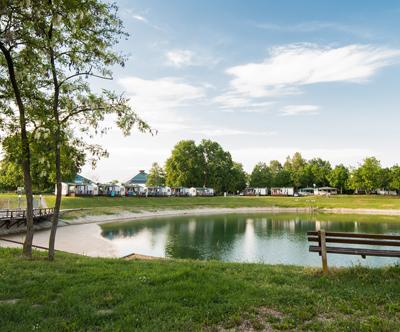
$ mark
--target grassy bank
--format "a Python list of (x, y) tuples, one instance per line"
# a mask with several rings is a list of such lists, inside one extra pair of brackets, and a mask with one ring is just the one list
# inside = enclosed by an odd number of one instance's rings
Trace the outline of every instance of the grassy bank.
[[(212, 205), (228, 207), (307, 207), (330, 208), (371, 209), (375, 209), (396, 210), (400, 209), (400, 196), (381, 196), (373, 195), (369, 196), (345, 195), (338, 195), (331, 198), (319, 197), (303, 197), (299, 198), (289, 197), (245, 197), (241, 196), (229, 197), (189, 197), (185, 198), (175, 197), (146, 198), (130, 197), (63, 197), (61, 208), (66, 209), (104, 207), (125, 206), (169, 206)], [(48, 206), (54, 206), (56, 197), (48, 195), (45, 199)], [(310, 201), (315, 199), (315, 203)]]
[(400, 327), (400, 299), (400, 266), (375, 269), (356, 267), (335, 270), (331, 276), (322, 278), (320, 268), (255, 264), (164, 260), (148, 261), (93, 258), (59, 253), (54, 264), (45, 259), (46, 253), (35, 252), (32, 259), (20, 258), (21, 250), (0, 248), (0, 321), (1, 331), (164, 331), (227, 330), (260, 329), (271, 327), (275, 330), (334, 331), (397, 331)]

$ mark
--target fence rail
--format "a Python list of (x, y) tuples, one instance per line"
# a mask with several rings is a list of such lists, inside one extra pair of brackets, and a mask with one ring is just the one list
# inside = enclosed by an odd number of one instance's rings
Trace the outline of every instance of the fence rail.
[[(21, 225), (26, 225), (26, 210), (20, 209), (14, 209), (10, 210), (9, 209), (5, 210), (0, 210), (0, 228), (6, 226), (7, 229), (15, 225), (18, 227)], [(36, 222), (47, 219), (53, 216), (54, 212), (54, 208), (37, 208), (33, 210), (33, 221)]]

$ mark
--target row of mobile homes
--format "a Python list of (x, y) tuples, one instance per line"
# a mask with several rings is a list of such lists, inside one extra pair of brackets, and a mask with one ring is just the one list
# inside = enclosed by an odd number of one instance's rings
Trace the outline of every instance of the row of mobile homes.
[(277, 187), (272, 187), (271, 190), (271, 195), (274, 196), (294, 196), (294, 188), (292, 187), (287, 188), (285, 187), (281, 188)]
[(137, 185), (126, 185), (122, 186), (121, 184), (121, 195), (124, 196), (128, 197), (143, 196), (145, 195), (144, 187)]
[(171, 191), (171, 196), (178, 197), (188, 197), (189, 195), (189, 188), (185, 187), (170, 187)]
[(300, 196), (305, 196), (314, 195), (314, 188), (303, 188), (299, 189), (299, 192), (298, 192)]
[(328, 195), (326, 194), (336, 195), (338, 194), (338, 190), (337, 188), (329, 187), (321, 187), (319, 188), (315, 188), (314, 191), (314, 195)]
[(377, 194), (382, 195), (396, 195), (398, 194), (396, 189), (390, 189), (385, 187), (385, 188), (378, 189), (376, 190)]
[(193, 187), (189, 189), (189, 196), (209, 197), (214, 195), (214, 192), (212, 188), (197, 187)]
[[(78, 197), (93, 196), (94, 194), (94, 189), (93, 185), (89, 184), (66, 183), (61, 183), (61, 196)], [(57, 186), (55, 186), (55, 194), (57, 194)]]
[(244, 195), (247, 196), (267, 196), (268, 194), (268, 188), (261, 188), (247, 187), (244, 191)]

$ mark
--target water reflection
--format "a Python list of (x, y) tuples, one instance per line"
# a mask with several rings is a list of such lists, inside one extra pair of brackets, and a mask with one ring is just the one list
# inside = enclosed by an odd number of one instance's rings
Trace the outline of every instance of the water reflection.
[[(258, 214), (237, 214), (184, 216), (148, 219), (106, 224), (101, 225), (103, 237), (110, 240), (119, 247), (121, 256), (133, 253), (164, 257), (179, 258), (189, 258), (199, 260), (208, 260), (213, 259), (225, 261), (258, 262), (274, 264), (320, 265), (320, 259), (318, 254), (308, 252), (307, 231), (323, 229), (330, 231), (387, 234), (400, 234), (400, 217), (310, 214)], [(364, 260), (357, 256), (333, 255), (328, 255), (328, 264), (340, 266), (361, 263), (365, 265), (376, 266), (397, 263), (396, 259), (391, 258), (369, 257)]]

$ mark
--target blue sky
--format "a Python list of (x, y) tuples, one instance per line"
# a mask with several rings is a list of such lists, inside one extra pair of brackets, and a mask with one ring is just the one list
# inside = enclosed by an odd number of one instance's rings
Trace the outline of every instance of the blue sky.
[(287, 155), (291, 156), (298, 151), (307, 159), (319, 157), (330, 161), (333, 166), (340, 163), (355, 166), (366, 157), (376, 156), (385, 167), (400, 162), (398, 132), (400, 97), (400, 3), (395, 1), (210, 1), (156, 0), (136, 1), (118, 0), (119, 14), (130, 37), (118, 44), (117, 49), (132, 54), (125, 68), (114, 68), (114, 82), (93, 81), (92, 86), (96, 91), (103, 87), (125, 93), (135, 111), (159, 132), (156, 136), (134, 132), (130, 137), (125, 138), (116, 129), (95, 140), (110, 151), (110, 158), (102, 160), (94, 172), (87, 165), (81, 173), (85, 175), (97, 174), (102, 181), (125, 180), (141, 169), (149, 170), (153, 161), (163, 165), (175, 144), (181, 140), (194, 139), (198, 144), (203, 138), (216, 141), (250, 172), (256, 163), (276, 159), (283, 163)]

